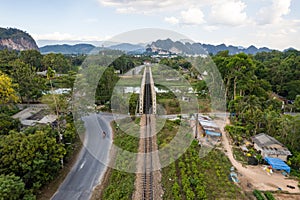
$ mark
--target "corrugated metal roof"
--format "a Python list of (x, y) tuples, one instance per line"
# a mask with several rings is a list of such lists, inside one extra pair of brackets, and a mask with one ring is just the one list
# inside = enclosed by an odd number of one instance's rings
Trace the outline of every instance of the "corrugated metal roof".
[(251, 138), (253, 142), (257, 144), (257, 145), (261, 147), (265, 147), (276, 144), (282, 146), (284, 145), (282, 144), (274, 138), (264, 133), (259, 133), (261, 134), (256, 135)]
[(56, 115), (48, 115), (44, 116), (40, 121), (37, 122), (40, 123), (45, 124), (50, 123), (54, 123), (52, 122), (56, 121), (57, 117)]
[[(252, 137), (251, 136), (252, 142), (253, 142), (261, 148), (262, 148), (265, 153), (272, 155), (292, 155), (290, 151), (282, 144), (274, 138), (266, 134), (262, 133), (259, 134)], [(272, 148), (272, 145), (278, 145), (281, 147), (279, 148)]]
[(218, 127), (213, 121), (203, 120), (199, 120), (199, 122), (202, 126), (213, 127), (218, 128)]

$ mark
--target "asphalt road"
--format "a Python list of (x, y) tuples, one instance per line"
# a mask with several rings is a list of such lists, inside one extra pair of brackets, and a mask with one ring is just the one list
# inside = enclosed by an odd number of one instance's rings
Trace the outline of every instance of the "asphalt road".
[[(100, 179), (105, 172), (106, 166), (98, 160), (105, 160), (109, 159), (109, 152), (112, 142), (111, 136), (112, 138), (110, 123), (113, 119), (113, 116), (110, 114), (92, 114), (89, 116), (84, 118), (85, 126), (87, 131), (86, 136), (85, 144), (78, 158), (76, 163), (64, 181), (60, 186), (57, 192), (53, 195), (52, 200), (88, 200), (91, 196), (94, 187), (99, 184)], [(104, 139), (102, 135), (102, 131), (105, 131), (107, 134)]]

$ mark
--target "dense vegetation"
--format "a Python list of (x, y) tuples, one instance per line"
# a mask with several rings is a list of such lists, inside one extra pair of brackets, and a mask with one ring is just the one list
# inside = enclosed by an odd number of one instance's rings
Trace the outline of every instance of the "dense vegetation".
[[(2, 113), (1, 118), (8, 118), (2, 121), (1, 122), (0, 149), (1, 152), (0, 157), (0, 174), (3, 175), (4, 181), (10, 176), (15, 177), (10, 183), (0, 182), (0, 185), (4, 184), (1, 190), (6, 191), (6, 189), (17, 190), (19, 195), (17, 199), (26, 199), (25, 196), (28, 195), (34, 198), (33, 194), (37, 194), (39, 190), (44, 185), (48, 183), (56, 177), (58, 172), (62, 166), (63, 162), (72, 152), (74, 147), (74, 143), (77, 136), (75, 130), (72, 117), (70, 116), (61, 117), (60, 120), (66, 120), (65, 125), (60, 125), (60, 130), (50, 125), (42, 125), (20, 129), (20, 121), (13, 119), (9, 122), (9, 117), (6, 113)], [(20, 181), (21, 181), (24, 186), (20, 187)], [(62, 141), (60, 138), (60, 134), (63, 139)]]
[[(164, 194), (163, 199), (177, 199), (179, 200), (184, 199), (188, 200), (197, 199), (245, 199), (240, 190), (235, 184), (229, 181), (229, 176), (231, 164), (227, 157), (221, 152), (217, 150), (212, 150), (206, 157), (202, 158), (199, 157), (200, 148), (195, 140), (184, 154), (177, 160), (168, 166), (162, 169), (162, 185), (164, 189)], [(158, 133), (158, 142), (159, 148), (168, 143), (170, 139), (172, 139), (177, 132), (178, 125), (179, 122), (166, 121), (164, 128)]]
[[(75, 79), (74, 72), (70, 72), (66, 75), (62, 76), (54, 76), (56, 73), (51, 68), (57, 69), (60, 72), (68, 72), (71, 68), (76, 70), (77, 66), (70, 67), (72, 62), (70, 58), (54, 54), (43, 56), (37, 51), (33, 50), (19, 52), (4, 50), (0, 52), (0, 117), (1, 121), (0, 126), (0, 182), (1, 188), (0, 199), (35, 199), (35, 195), (39, 193), (40, 189), (56, 177), (63, 164), (71, 155), (78, 139), (73, 122), (73, 116), (68, 109), (69, 105), (67, 99), (70, 99), (70, 94), (58, 95), (44, 95), (49, 91), (58, 88), (64, 87), (71, 88)], [(49, 105), (49, 110), (42, 110), (41, 113), (46, 114), (54, 114), (58, 116), (57, 122), (47, 125), (37, 125), (30, 127), (23, 126), (18, 119), (12, 118), (12, 115), (18, 112), (19, 108), (14, 103), (25, 103), (42, 102)], [(36, 73), (48, 68), (48, 72), (53, 72), (52, 76), (48, 73), (43, 76)]]
[[(228, 51), (220, 52), (210, 58), (199, 58), (199, 63), (208, 63), (211, 58), (220, 72), (224, 83), (226, 96), (227, 109), (231, 114), (231, 125), (227, 126), (226, 129), (230, 134), (237, 145), (242, 144), (244, 140), (258, 133), (266, 133), (274, 137), (288, 147), (293, 155), (287, 162), (292, 168), (292, 174), (300, 177), (299, 169), (300, 165), (300, 155), (299, 151), (300, 135), (300, 115), (293, 116), (283, 113), (288, 112), (300, 112), (300, 75), (300, 52), (295, 50), (291, 50), (284, 52), (275, 51), (258, 53), (255, 55), (249, 55), (242, 53), (230, 56)], [(192, 65), (187, 64), (185, 59), (181, 57), (166, 59), (161, 59), (160, 63), (168, 66), (180, 71), (181, 73), (191, 84), (198, 97), (200, 105), (200, 110), (208, 110), (206, 106), (210, 104), (210, 91), (203, 80), (197, 80), (198, 73)], [(168, 95), (160, 97), (158, 94), (158, 102), (165, 104), (164, 100)], [(168, 103), (164, 107), (169, 108)], [(240, 152), (234, 152), (238, 155)], [(261, 160), (261, 157), (256, 158)]]
[(228, 55), (228, 52), (221, 52), (214, 56), (213, 58), (222, 75), (226, 89), (228, 109), (231, 114), (231, 125), (226, 127), (227, 130), (237, 143), (242, 143), (243, 139), (249, 139), (249, 137), (259, 133), (266, 133), (274, 137), (287, 146), (293, 155), (288, 162), (294, 169), (298, 169), (300, 166), (299, 142), (300, 144), (300, 115), (294, 116), (283, 114), (284, 112), (295, 111), (299, 111), (299, 103), (300, 93), (299, 89), (300, 83), (300, 56), (299, 51), (291, 50), (286, 52), (281, 52), (275, 51), (268, 53), (259, 53), (254, 56), (244, 54)]
[(29, 35), (30, 34), (25, 33), (25, 32), (18, 29), (12, 28), (7, 28), (9, 29), (4, 28), (0, 28), (0, 39), (5, 39), (9, 38), (16, 39), (25, 38), (33, 40)]

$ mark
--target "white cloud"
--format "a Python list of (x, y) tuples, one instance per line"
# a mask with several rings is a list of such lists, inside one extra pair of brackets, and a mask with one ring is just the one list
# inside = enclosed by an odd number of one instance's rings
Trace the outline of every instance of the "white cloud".
[(288, 21), (285, 21), (285, 23), (271, 24), (263, 26), (256, 26), (256, 31), (253, 33), (252, 38), (255, 42), (262, 44), (260, 45), (269, 46), (282, 50), (286, 48), (291, 47), (299, 48), (300, 46), (299, 36), (300, 28), (300, 21), (296, 20), (292, 20)]
[(286, 15), (290, 13), (290, 10), (291, 0), (272, 0), (272, 2), (269, 7), (264, 7), (260, 9), (257, 15), (257, 22), (262, 25), (266, 24), (270, 24), (277, 23), (281, 21), (283, 16)]
[(137, 10), (135, 8), (131, 7), (124, 8), (120, 7), (121, 8), (117, 8), (116, 11), (119, 13), (125, 13), (123, 14), (130, 13), (135, 13)]
[(98, 0), (102, 5), (111, 7), (115, 7), (117, 12), (122, 13), (140, 13), (144, 14), (153, 13), (161, 11), (161, 9), (167, 9), (177, 5), (180, 3), (180, 0), (169, 0), (165, 1), (151, 0), (137, 0), (139, 1), (133, 0), (125, 0), (127, 1), (119, 0)]
[(203, 13), (203, 10), (207, 11), (207, 9), (211, 8), (212, 14), (211, 13), (212, 18), (211, 22), (214, 24), (237, 25), (243, 24), (247, 20), (247, 16), (244, 10), (246, 8), (246, 4), (242, 2), (242, 0), (184, 0), (186, 1), (178, 0), (163, 0), (165, 1), (157, 0), (98, 0), (101, 4), (105, 6), (114, 7), (118, 13), (153, 14), (159, 13), (165, 15), (166, 13), (170, 15), (170, 12), (178, 14), (177, 16), (165, 17), (163, 20), (171, 24), (176, 24), (195, 25), (204, 24), (205, 22), (204, 18), (208, 17)]
[(179, 24), (186, 25), (198, 25), (203, 24), (205, 23), (204, 16), (203, 12), (198, 8), (189, 8), (186, 10), (182, 10), (179, 17), (173, 17), (175, 16), (169, 17), (165, 17), (164, 20), (169, 23), (173, 25)]
[[(218, 38), (219, 43), (225, 42), (237, 45), (247, 45), (266, 46), (283, 49), (289, 44), (300, 46), (299, 34), (300, 30), (300, 20), (294, 19), (300, 15), (295, 14), (296, 7), (292, 12), (294, 12), (289, 18), (285, 18), (291, 11), (291, 0), (200, 0), (163, 0), (98, 0), (102, 5), (112, 7), (119, 13), (151, 14), (162, 19), (166, 22), (173, 25), (179, 25), (173, 28), (180, 28), (180, 25), (193, 25), (187, 29), (181, 29), (184, 33), (192, 35), (196, 38), (201, 36), (200, 31), (214, 32), (208, 35), (205, 42), (213, 40), (213, 38)], [(203, 35), (200, 39), (203, 40)]]
[(169, 23), (173, 25), (175, 25), (179, 23), (179, 19), (175, 17), (165, 17), (164, 20)]
[[(103, 6), (107, 6), (116, 8), (117, 12), (121, 11), (121, 13), (139, 13), (143, 14), (158, 13), (169, 11), (183, 10), (188, 8), (192, 5), (196, 5), (200, 7), (206, 5), (208, 5), (215, 1), (220, 1), (218, 0), (184, 0), (186, 1), (178, 0), (163, 0), (165, 1), (157, 0), (98, 0)], [(126, 12), (123, 11), (125, 10)]]
[(217, 26), (210, 25), (206, 25), (202, 28), (205, 28), (203, 29), (210, 32), (215, 31), (219, 29)]
[(202, 11), (198, 8), (189, 8), (189, 9), (185, 11), (181, 11), (181, 15), (182, 21), (183, 24), (192, 25), (196, 25), (203, 24), (205, 22), (204, 17), (204, 15)]
[(246, 12), (244, 11), (246, 7), (246, 4), (240, 0), (228, 0), (226, 1), (216, 1), (218, 2), (211, 6), (211, 14), (212, 22), (216, 24), (219, 24), (232, 26), (236, 26), (245, 24), (248, 21)]

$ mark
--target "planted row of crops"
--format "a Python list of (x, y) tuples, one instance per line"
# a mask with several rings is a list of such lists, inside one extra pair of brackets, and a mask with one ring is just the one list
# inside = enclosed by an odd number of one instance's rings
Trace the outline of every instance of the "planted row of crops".
[(256, 198), (258, 200), (275, 200), (275, 199), (271, 192), (267, 192), (269, 191), (262, 193), (262, 192), (258, 190), (254, 190), (253, 193), (253, 194)]
[[(164, 194), (163, 199), (187, 200), (198, 199), (245, 199), (245, 198), (240, 189), (233, 183), (229, 180), (229, 176), (231, 164), (227, 157), (220, 150), (211, 150), (205, 158), (200, 158), (199, 155), (200, 148), (195, 140), (184, 154), (177, 160), (162, 170), (162, 185), (164, 189)], [(165, 139), (170, 137), (170, 131), (165, 136), (162, 130), (158, 135), (159, 144), (163, 144)], [(174, 127), (173, 134), (176, 134), (176, 127)], [(166, 124), (170, 123), (174, 124), (175, 123), (167, 121)]]

